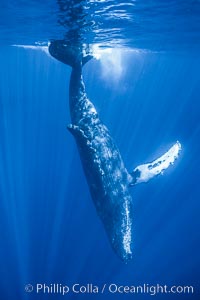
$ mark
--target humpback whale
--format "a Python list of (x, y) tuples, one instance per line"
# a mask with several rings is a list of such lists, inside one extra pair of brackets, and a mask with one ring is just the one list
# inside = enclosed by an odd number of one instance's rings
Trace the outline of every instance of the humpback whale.
[(87, 180), (91, 195), (96, 208), (97, 213), (102, 221), (113, 249), (120, 258), (125, 262), (129, 261), (132, 257), (134, 243), (133, 228), (133, 204), (132, 197), (130, 193), (130, 187), (142, 182), (146, 182), (155, 176), (162, 173), (178, 156), (181, 146), (178, 141), (163, 155), (151, 163), (144, 164), (137, 167), (130, 173), (127, 170), (117, 147), (107, 128), (101, 121), (94, 105), (88, 98), (85, 89), (82, 73), (82, 68), (92, 57), (92, 55), (85, 53), (83, 47), (79, 45), (71, 45), (63, 40), (53, 40), (49, 46), (49, 53), (58, 60), (68, 65), (72, 68), (69, 88), (69, 101), (71, 120), (71, 124), (67, 127), (76, 140), (85, 175)]

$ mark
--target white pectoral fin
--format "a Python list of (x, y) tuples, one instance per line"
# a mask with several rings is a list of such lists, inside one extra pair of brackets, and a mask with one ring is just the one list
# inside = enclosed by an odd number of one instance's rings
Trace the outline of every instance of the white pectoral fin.
[(163, 171), (167, 169), (170, 165), (174, 163), (174, 162), (178, 157), (181, 150), (181, 144), (177, 141), (167, 152), (157, 159), (150, 163), (140, 165), (134, 169), (132, 173), (131, 172), (132, 180), (130, 183), (131, 186), (139, 183), (146, 182), (147, 182), (154, 177), (158, 175), (163, 173)]

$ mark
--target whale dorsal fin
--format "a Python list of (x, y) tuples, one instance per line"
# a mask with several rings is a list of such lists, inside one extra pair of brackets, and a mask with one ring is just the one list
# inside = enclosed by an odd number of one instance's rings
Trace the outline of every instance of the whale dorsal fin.
[(174, 163), (174, 162), (178, 157), (181, 150), (181, 144), (177, 141), (167, 152), (157, 159), (150, 163), (143, 164), (136, 167), (130, 175), (131, 175), (131, 179), (130, 186), (132, 186), (139, 183), (147, 182), (154, 177), (160, 174), (163, 174), (163, 171), (167, 169), (170, 165)]

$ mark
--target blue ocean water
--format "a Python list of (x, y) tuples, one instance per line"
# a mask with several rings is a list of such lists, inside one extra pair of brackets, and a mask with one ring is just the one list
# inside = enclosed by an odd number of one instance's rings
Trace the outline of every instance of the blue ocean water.
[[(0, 159), (0, 299), (133, 299), (200, 299), (199, 281), (200, 275), (200, 233), (199, 204), (200, 126), (200, 81), (199, 77), (200, 59), (200, 1), (130, 1), (126, 3), (119, 1), (81, 1), (84, 9), (80, 11), (79, 1), (51, 1), (1, 1), (0, 20), (1, 43), (0, 54), (0, 134), (1, 138)], [(108, 127), (118, 146), (127, 167), (131, 171), (139, 164), (151, 161), (163, 153), (177, 140), (181, 142), (183, 149), (179, 158), (164, 174), (148, 183), (133, 188), (135, 246), (133, 260), (127, 264), (120, 261), (111, 248), (102, 224), (97, 215), (91, 199), (74, 140), (66, 128), (70, 121), (68, 102), (68, 88), (70, 68), (52, 58), (39, 48), (16, 47), (11, 45), (46, 45), (49, 40), (62, 38), (66, 32), (79, 32), (83, 42), (110, 48), (111, 53), (104, 54), (101, 60), (92, 60), (84, 67), (84, 79), (88, 96), (95, 104), (102, 120)], [(84, 293), (63, 295), (35, 293), (36, 283), (72, 285), (76, 283), (83, 285), (89, 283), (100, 286), (113, 283), (126, 286), (147, 284), (152, 285), (193, 285), (194, 294), (158, 294), (154, 296), (147, 294), (122, 294), (118, 293), (94, 294)], [(25, 284), (32, 284), (34, 288), (32, 293), (25, 292)]]

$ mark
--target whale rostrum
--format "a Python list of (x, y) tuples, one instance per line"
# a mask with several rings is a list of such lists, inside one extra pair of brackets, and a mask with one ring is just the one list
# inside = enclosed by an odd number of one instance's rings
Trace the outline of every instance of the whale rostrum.
[(132, 257), (134, 243), (133, 226), (133, 207), (132, 198), (130, 192), (130, 187), (140, 183), (149, 181), (152, 178), (160, 174), (172, 164), (178, 156), (181, 149), (181, 144), (177, 141), (164, 155), (152, 162), (138, 166), (130, 174), (127, 170), (117, 147), (107, 128), (101, 121), (94, 105), (87, 97), (82, 76), (82, 69), (85, 63), (93, 57), (89, 54), (83, 54), (83, 48), (78, 45), (73, 46), (66, 43), (62, 40), (51, 41), (49, 47), (49, 51), (52, 56), (58, 60), (72, 67), (69, 89), (69, 101), (71, 120), (72, 124), (68, 125), (68, 129), (72, 134), (76, 141), (85, 174), (93, 201), (97, 212), (103, 223), (113, 249), (118, 256), (125, 262), (129, 261)]

